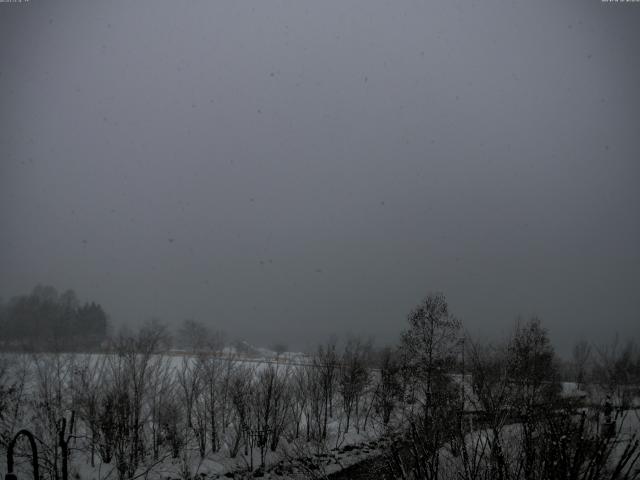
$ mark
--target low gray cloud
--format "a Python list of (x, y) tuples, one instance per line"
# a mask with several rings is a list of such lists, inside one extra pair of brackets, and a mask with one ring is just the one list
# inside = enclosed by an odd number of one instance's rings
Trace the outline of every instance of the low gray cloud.
[(635, 5), (595, 1), (418, 1), (128, 2), (37, 1), (0, 4), (0, 151), (0, 293), (5, 299), (42, 283), (74, 288), (81, 297), (100, 300), (116, 323), (134, 323), (153, 315), (172, 322), (191, 317), (263, 345), (278, 339), (303, 348), (333, 333), (366, 333), (382, 342), (395, 340), (409, 309), (428, 291), (443, 291), (470, 331), (491, 337), (509, 329), (517, 314), (541, 316), (561, 349), (577, 338), (609, 339), (616, 333), (638, 335), (640, 303), (640, 142), (637, 135), (640, 122), (640, 10)]

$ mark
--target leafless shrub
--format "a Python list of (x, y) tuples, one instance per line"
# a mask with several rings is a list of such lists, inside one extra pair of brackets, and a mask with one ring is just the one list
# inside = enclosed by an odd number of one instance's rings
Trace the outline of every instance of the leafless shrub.
[(12, 356), (6, 355), (0, 356), (0, 445), (4, 450), (14, 435), (21, 426), (27, 426), (21, 424), (24, 417), (27, 401), (27, 384), (29, 368), (29, 361), (27, 357), (23, 355)]

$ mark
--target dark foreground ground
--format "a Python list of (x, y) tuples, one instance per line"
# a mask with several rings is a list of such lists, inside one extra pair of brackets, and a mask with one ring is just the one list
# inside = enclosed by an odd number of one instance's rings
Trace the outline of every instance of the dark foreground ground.
[(380, 479), (380, 480), (388, 478), (388, 466), (386, 460), (383, 456), (378, 456), (357, 463), (340, 471), (328, 476), (330, 480), (373, 479)]

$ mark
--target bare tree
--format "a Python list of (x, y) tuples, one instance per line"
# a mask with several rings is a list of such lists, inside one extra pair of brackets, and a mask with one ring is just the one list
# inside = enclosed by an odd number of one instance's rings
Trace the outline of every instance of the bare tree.
[[(476, 435), (470, 445), (465, 439), (465, 430), (460, 431), (463, 436), (460, 446), (464, 449), (465, 472), (474, 479), (479, 473), (479, 468), (485, 460), (484, 455), (488, 453), (490, 474), (497, 479), (505, 479), (509, 477), (509, 470), (502, 441), (504, 428), (509, 423), (512, 412), (512, 404), (515, 386), (509, 376), (509, 363), (507, 345), (482, 345), (468, 340), (469, 364), (471, 376), (472, 394), (467, 397), (472, 410), (481, 421), (479, 427), (486, 427), (487, 435)], [(469, 424), (469, 431), (473, 431), (474, 426)]]
[(572, 365), (576, 383), (579, 389), (583, 388), (586, 378), (588, 368), (588, 364), (591, 358), (591, 346), (586, 340), (581, 340), (575, 344), (572, 350)]
[(105, 393), (105, 389), (104, 385), (107, 379), (105, 374), (106, 364), (106, 356), (87, 356), (82, 363), (75, 367), (72, 383), (73, 383), (72, 390), (74, 393), (74, 411), (76, 411), (79, 422), (78, 429), (81, 424), (84, 429), (84, 435), (88, 443), (89, 452), (91, 467), (95, 466), (96, 449), (98, 448), (100, 435), (99, 420), (100, 401)]
[(409, 327), (402, 335), (402, 357), (405, 362), (404, 371), (411, 373), (405, 378), (414, 385), (409, 389), (417, 392), (412, 400), (419, 408), (411, 407), (405, 411), (407, 429), (405, 442), (399, 447), (394, 444), (390, 450), (390, 463), (393, 467), (395, 474), (403, 478), (422, 478), (435, 480), (440, 477), (441, 459), (440, 450), (444, 443), (455, 437), (459, 425), (460, 405), (457, 391), (452, 384), (450, 374), (456, 364), (455, 355), (460, 322), (450, 314), (445, 297), (441, 294), (433, 294), (427, 296), (408, 316)]
[(304, 403), (304, 415), (306, 426), (306, 441), (318, 441), (326, 439), (326, 421), (328, 406), (328, 385), (327, 374), (328, 370), (324, 370), (320, 367), (317, 359), (314, 359), (313, 365), (308, 368), (304, 368), (304, 381), (306, 401)]
[(524, 470), (525, 478), (529, 479), (535, 473), (536, 445), (535, 439), (540, 435), (540, 426), (541, 417), (546, 411), (554, 409), (559, 400), (560, 386), (558, 379), (558, 369), (553, 348), (548, 337), (547, 331), (543, 328), (539, 319), (535, 317), (524, 323), (518, 322), (514, 335), (508, 344), (508, 360), (510, 380), (516, 385), (512, 402), (520, 415), (522, 443), (523, 448), (520, 450), (522, 458), (521, 465)]
[(315, 367), (320, 375), (319, 379), (322, 390), (323, 399), (322, 426), (321, 435), (323, 439), (327, 437), (327, 429), (328, 419), (333, 417), (333, 406), (335, 387), (338, 374), (338, 355), (336, 351), (336, 342), (335, 338), (331, 338), (325, 345), (320, 345), (313, 361)]
[(423, 417), (426, 429), (430, 420), (434, 415), (433, 409), (436, 399), (440, 392), (446, 392), (446, 387), (450, 380), (447, 375), (455, 363), (455, 346), (459, 336), (460, 322), (449, 313), (448, 305), (443, 294), (430, 294), (422, 302), (411, 311), (408, 317), (409, 329), (402, 334), (402, 347), (407, 354), (405, 358), (417, 384), (422, 391)]
[(172, 365), (170, 358), (159, 353), (153, 357), (150, 363), (147, 376), (147, 385), (145, 399), (145, 409), (148, 413), (149, 433), (153, 460), (156, 461), (161, 457), (161, 448), (164, 442), (164, 438), (167, 434), (166, 429), (168, 428), (163, 423), (162, 418), (175, 402), (172, 398), (176, 396), (176, 372)]
[(368, 366), (371, 348), (371, 342), (365, 343), (360, 339), (354, 338), (350, 338), (345, 345), (344, 351), (341, 357), (338, 383), (341, 396), (343, 409), (346, 419), (345, 432), (349, 431), (352, 415), (354, 412), (356, 423), (356, 430), (359, 431), (359, 417), (361, 400), (370, 379), (369, 364)]
[(633, 340), (630, 340), (622, 347), (617, 336), (610, 345), (601, 346), (596, 349), (597, 354), (594, 360), (594, 375), (596, 383), (611, 397), (613, 401), (620, 410), (627, 410), (633, 405), (633, 401), (640, 393), (640, 351)]
[(250, 403), (252, 392), (252, 381), (254, 373), (252, 369), (244, 365), (238, 365), (232, 372), (229, 382), (229, 390), (230, 400), (233, 407), (230, 423), (234, 434), (232, 442), (229, 445), (229, 453), (231, 458), (235, 458), (238, 453), (241, 443), (245, 444), (245, 454), (248, 454), (249, 444), (249, 434), (251, 427), (251, 407)]
[(292, 371), (291, 385), (292, 393), (292, 409), (293, 431), (291, 435), (292, 439), (298, 439), (300, 436), (300, 427), (304, 417), (308, 426), (309, 420), (304, 415), (308, 405), (308, 387), (307, 382), (308, 376), (307, 372), (310, 368), (300, 367), (302, 368), (297, 368)]
[(198, 407), (201, 391), (201, 364), (193, 358), (189, 356), (183, 356), (181, 360), (181, 365), (177, 372), (181, 403), (185, 411), (186, 420), (185, 425), (187, 432), (184, 432), (188, 439), (190, 433), (194, 434), (197, 441), (201, 457), (204, 457), (206, 450), (206, 412), (202, 412)]
[(380, 413), (382, 424), (388, 426), (393, 411), (398, 401), (403, 401), (400, 373), (401, 366), (396, 353), (387, 347), (380, 352), (379, 365), (379, 374), (376, 380), (374, 392), (375, 410)]
[(193, 352), (208, 351), (212, 344), (217, 342), (219, 339), (219, 333), (214, 334), (208, 327), (201, 322), (191, 319), (187, 319), (182, 324), (177, 333), (177, 338), (179, 346)]
[(221, 359), (222, 342), (219, 337), (210, 337), (213, 339), (209, 344), (206, 352), (201, 352), (197, 358), (198, 370), (200, 374), (201, 387), (200, 388), (204, 403), (203, 407), (207, 421), (208, 435), (212, 452), (217, 452), (220, 447), (220, 429), (224, 430), (225, 412), (228, 395), (228, 369), (226, 368), (230, 363)]
[(0, 446), (6, 449), (6, 447), (17, 431), (22, 425), (20, 423), (25, 416), (27, 407), (27, 384), (29, 369), (29, 359), (23, 355), (16, 355), (6, 356), (2, 355), (0, 358)]
[[(60, 480), (68, 480), (68, 464), (70, 453), (68, 443), (70, 439), (69, 430), (73, 430), (73, 420), (74, 416), (72, 398), (70, 394), (73, 374), (75, 370), (76, 356), (71, 354), (51, 353), (53, 354), (36, 354), (32, 356), (35, 378), (35, 394), (32, 398), (33, 426), (36, 436), (41, 441), (40, 458), (44, 471), (51, 479)], [(68, 425), (66, 420), (68, 415), (71, 419)]]
[(158, 354), (169, 345), (170, 339), (166, 326), (155, 319), (145, 323), (135, 335), (121, 332), (115, 340), (112, 347), (116, 354), (109, 356), (108, 366), (111, 388), (103, 406), (102, 424), (104, 428), (105, 438), (110, 438), (107, 444), (115, 456), (117, 463), (117, 468), (120, 478), (135, 478), (137, 469), (142, 465), (146, 445), (144, 427), (152, 417), (151, 412), (148, 407), (148, 391), (153, 372), (158, 370), (159, 364), (164, 361)]

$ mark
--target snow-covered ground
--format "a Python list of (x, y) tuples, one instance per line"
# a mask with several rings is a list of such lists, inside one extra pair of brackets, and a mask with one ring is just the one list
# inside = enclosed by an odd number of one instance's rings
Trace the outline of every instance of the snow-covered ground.
[[(365, 425), (352, 426), (346, 433), (344, 415), (336, 413), (327, 423), (327, 439), (321, 446), (303, 441), (304, 433), (295, 441), (289, 434), (283, 435), (275, 452), (267, 451), (265, 461), (271, 471), (266, 475), (277, 478), (300, 475), (307, 469), (306, 464), (321, 464), (329, 471), (334, 471), (358, 461), (369, 455), (377, 455), (377, 442), (384, 429), (371, 418)], [(71, 408), (73, 378), (84, 370), (97, 369), (102, 363), (115, 360), (110, 354), (38, 354), (38, 364), (30, 354), (10, 354), (5, 356), (16, 368), (12, 374), (22, 371), (25, 375), (22, 395), (23, 413), (11, 426), (13, 433), (21, 428), (27, 428), (42, 436), (31, 420), (33, 409), (38, 407), (38, 399), (45, 382), (55, 388), (56, 382), (63, 386), (61, 393), (68, 399), (67, 403)], [(162, 454), (157, 461), (149, 460), (141, 467), (141, 471), (150, 468), (151, 473), (144, 476), (150, 479), (171, 479), (204, 477), (215, 478), (234, 472), (246, 471), (251, 462), (256, 469), (260, 464), (260, 449), (256, 447), (247, 451), (241, 446), (236, 458), (230, 458), (231, 439), (222, 439), (223, 446), (218, 453), (208, 452), (202, 459), (193, 444), (176, 458), (166, 453)], [(243, 367), (255, 376), (272, 364), (283, 373), (310, 366), (310, 360), (305, 354), (289, 352), (278, 354), (265, 349), (256, 349), (251, 357), (240, 355), (234, 348), (228, 348), (211, 356), (221, 362)], [(74, 450), (70, 464), (70, 477), (76, 480), (100, 480), (117, 478), (114, 461), (108, 464), (100, 462), (100, 455), (95, 454), (93, 467), (85, 445), (82, 451)], [(153, 356), (151, 362), (163, 362), (176, 376), (187, 365), (193, 365), (197, 356), (178, 351), (173, 351), (165, 354)], [(0, 451), (0, 471), (6, 471), (5, 454)], [(18, 379), (9, 375), (2, 380), (8, 384)], [(336, 392), (336, 412), (341, 412), (338, 407), (340, 400)], [(300, 430), (304, 432), (306, 423), (303, 415)], [(60, 376), (55, 378), (45, 378), (50, 373)], [(28, 468), (20, 466), (27, 475)], [(313, 463), (304, 459), (314, 458)], [(85, 434), (84, 430), (75, 433)]]
[[(312, 469), (319, 469), (327, 474), (332, 473), (354, 464), (379, 457), (388, 446), (387, 429), (371, 417), (367, 422), (360, 421), (357, 429), (354, 425), (345, 433), (345, 419), (343, 413), (337, 413), (328, 421), (326, 441), (321, 445), (303, 441), (305, 434), (294, 441), (290, 433), (282, 435), (276, 452), (267, 451), (265, 460), (267, 467), (264, 478), (303, 478)], [(218, 453), (208, 452), (203, 459), (192, 444), (176, 458), (163, 453), (155, 464), (150, 460), (141, 470), (151, 467), (151, 473), (146, 476), (148, 480), (161, 480), (185, 478), (217, 478), (245, 471), (253, 463), (254, 469), (260, 465), (260, 449), (256, 447), (246, 452), (242, 446), (235, 458), (230, 458), (231, 437), (222, 439), (223, 446)], [(222, 362), (240, 366), (257, 376), (270, 365), (275, 367), (281, 372), (292, 372), (299, 369), (310, 368), (311, 359), (302, 353), (285, 352), (278, 354), (270, 350), (253, 348), (251, 355), (242, 354), (232, 347), (228, 347), (218, 353), (204, 354)], [(73, 453), (70, 468), (71, 476), (76, 480), (109, 480), (117, 478), (113, 463), (103, 465), (96, 454), (93, 467), (86, 451)], [(23, 396), (24, 401), (33, 403), (43, 380), (43, 370), (33, 360), (33, 356), (12, 354), (7, 357), (14, 363), (25, 366), (26, 375)], [(72, 365), (60, 381), (72, 383), (70, 379), (82, 369), (90, 370), (109, 358), (109, 354), (79, 354), (56, 357), (62, 364)], [(193, 365), (198, 355), (176, 350), (153, 357), (153, 361), (163, 361), (176, 376), (186, 366)], [(562, 386), (562, 396), (574, 398), (588, 398), (591, 404), (600, 404), (604, 397), (603, 392), (595, 387), (580, 389), (575, 383), (565, 382)], [(470, 384), (470, 376), (452, 375), (453, 380), (465, 398), (465, 410), (473, 410), (478, 404)], [(640, 410), (628, 410), (620, 421), (620, 426), (627, 437), (638, 431), (640, 427)], [(32, 428), (29, 412), (25, 410), (25, 415), (17, 419), (11, 430), (15, 432), (20, 428)], [(482, 442), (491, 434), (484, 429), (468, 434), (467, 442)], [(505, 428), (505, 435), (517, 435), (519, 425), (511, 425)], [(4, 451), (0, 453), (0, 469), (6, 470)], [(300, 428), (303, 433), (306, 424), (303, 414)], [(455, 460), (444, 448), (443, 453), (451, 461)], [(7, 384), (11, 383), (12, 377), (1, 379)], [(336, 392), (335, 403), (339, 405), (340, 397)], [(52, 386), (56, 380), (51, 378)]]

